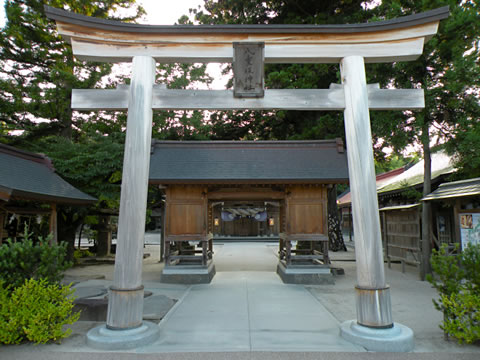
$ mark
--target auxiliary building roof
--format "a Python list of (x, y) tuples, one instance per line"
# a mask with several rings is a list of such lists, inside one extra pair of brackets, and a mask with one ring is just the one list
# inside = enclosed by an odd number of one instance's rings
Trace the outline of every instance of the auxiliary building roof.
[(0, 199), (6, 201), (12, 198), (59, 203), (78, 204), (87, 204), (95, 202), (95, 198), (79, 190), (61, 178), (55, 171), (49, 159), (45, 156), (41, 154), (32, 153), (9, 146), (0, 144)]
[(444, 200), (453, 199), (461, 197), (480, 196), (480, 178), (474, 178), (472, 179), (464, 180), (452, 182), (443, 183), (433, 192), (422, 198), (422, 201), (437, 200)]
[(246, 183), (344, 183), (348, 181), (347, 160), (342, 141), (338, 140), (306, 141), (153, 141), (150, 168), (150, 182), (155, 184), (194, 183), (200, 184), (223, 183), (239, 184)]

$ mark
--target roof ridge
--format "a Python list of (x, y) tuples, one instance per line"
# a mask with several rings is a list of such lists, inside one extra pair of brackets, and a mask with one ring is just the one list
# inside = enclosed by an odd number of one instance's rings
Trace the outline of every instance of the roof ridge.
[(182, 148), (197, 147), (206, 149), (209, 148), (220, 148), (243, 149), (245, 150), (250, 149), (266, 148), (277, 149), (288, 147), (292, 149), (309, 148), (327, 148), (336, 147), (337, 153), (344, 153), (345, 151), (343, 144), (343, 140), (340, 137), (335, 139), (319, 140), (189, 140), (185, 141), (171, 140), (161, 140), (153, 139), (151, 146), (151, 153), (154, 153), (156, 147), (184, 147)]
[(447, 187), (452, 185), (463, 184), (467, 183), (472, 182), (480, 181), (480, 177), (476, 178), (475, 178), (460, 180), (450, 182), (446, 182), (439, 185), (439, 189), (441, 187)]
[(35, 162), (44, 165), (48, 168), (53, 172), (55, 172), (55, 169), (51, 160), (44, 154), (31, 152), (26, 150), (21, 149), (8, 145), (0, 143), (0, 153), (6, 154), (29, 161)]

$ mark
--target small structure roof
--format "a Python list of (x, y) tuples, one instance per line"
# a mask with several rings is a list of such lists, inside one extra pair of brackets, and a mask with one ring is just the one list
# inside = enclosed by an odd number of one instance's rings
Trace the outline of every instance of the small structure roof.
[[(401, 174), (391, 179), (376, 190), (379, 195), (380, 194), (400, 190), (405, 188), (422, 184), (424, 180), (424, 160), (422, 160)], [(432, 181), (442, 175), (450, 173), (455, 170), (453, 166), (451, 157), (443, 152), (439, 152), (431, 154), (431, 175)]]
[(422, 201), (439, 200), (456, 198), (461, 197), (476, 196), (480, 196), (480, 178), (473, 178), (473, 179), (444, 183), (442, 184), (433, 192), (421, 199)]
[(205, 184), (214, 183), (229, 183), (233, 184), (258, 183), (343, 183), (348, 182), (347, 160), (342, 141), (338, 140), (306, 141), (157, 141), (152, 144), (152, 151), (150, 167), (150, 182), (158, 184), (189, 183)]
[(420, 206), (420, 204), (408, 204), (404, 205), (400, 205), (384, 207), (379, 209), (379, 211), (383, 211), (400, 210), (409, 210)]
[(59, 203), (80, 204), (86, 204), (96, 202), (95, 198), (84, 193), (71, 185), (56, 174), (51, 162), (46, 156), (25, 151), (6, 145), (0, 144), (0, 182), (0, 199), (7, 201), (13, 198)]

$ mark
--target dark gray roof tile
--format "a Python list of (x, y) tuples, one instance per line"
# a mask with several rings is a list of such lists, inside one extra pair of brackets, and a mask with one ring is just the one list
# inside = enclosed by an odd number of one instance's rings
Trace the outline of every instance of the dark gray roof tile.
[(11, 197), (18, 197), (31, 200), (36, 200), (49, 202), (76, 203), (91, 203), (97, 200), (93, 197), (86, 194), (71, 185), (54, 172), (54, 170), (49, 159), (42, 155), (28, 152), (4, 145), (0, 144), (0, 187), (5, 191), (9, 193)]
[(211, 183), (218, 182), (241, 183), (275, 183), (302, 182), (307, 183), (324, 182), (328, 183), (339, 182), (346, 182), (348, 178), (347, 161), (342, 144), (337, 140), (326, 140), (324, 141), (173, 141), (157, 141), (153, 143), (150, 167), (150, 181), (154, 183)]

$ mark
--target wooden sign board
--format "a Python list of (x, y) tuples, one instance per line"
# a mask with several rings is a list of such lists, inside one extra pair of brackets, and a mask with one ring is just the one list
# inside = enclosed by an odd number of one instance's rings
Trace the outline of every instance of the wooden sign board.
[(249, 43), (251, 42), (233, 43), (234, 55), (233, 61), (234, 83), (234, 97), (241, 98), (258, 98), (264, 96), (264, 43), (260, 42)]

